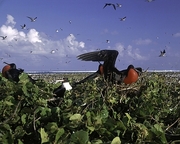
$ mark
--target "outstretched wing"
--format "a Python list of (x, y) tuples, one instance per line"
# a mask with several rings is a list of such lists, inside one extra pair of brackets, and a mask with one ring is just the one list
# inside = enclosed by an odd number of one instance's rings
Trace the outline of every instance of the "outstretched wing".
[(115, 67), (115, 65), (116, 59), (118, 55), (118, 51), (116, 50), (99, 50), (101, 51), (96, 51), (83, 54), (82, 54), (76, 57), (79, 59), (85, 61), (95, 61), (93, 62), (98, 61), (98, 62), (102, 61), (104, 62), (103, 65), (103, 70), (105, 78), (106, 79), (109, 72), (111, 73), (114, 72), (118, 73), (118, 71)]
[(111, 61), (114, 66), (116, 59), (118, 55), (118, 51), (116, 50), (99, 50), (101, 51), (97, 51), (85, 53), (78, 56), (76, 57), (79, 59), (85, 61), (96, 61), (101, 62), (99, 61), (104, 61), (104, 63), (107, 63), (107, 61)]

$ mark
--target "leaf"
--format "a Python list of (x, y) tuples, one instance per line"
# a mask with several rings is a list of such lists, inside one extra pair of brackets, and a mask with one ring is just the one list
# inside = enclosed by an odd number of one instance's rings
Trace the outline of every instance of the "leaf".
[(105, 109), (101, 111), (101, 117), (103, 118), (107, 118), (109, 113), (106, 109)]
[(8, 101), (5, 101), (5, 105), (6, 104), (9, 106), (15, 105), (14, 104)]
[(58, 127), (57, 123), (53, 122), (49, 122), (46, 127), (46, 129), (52, 133), (56, 131), (57, 131)]
[(55, 139), (55, 143), (57, 143), (59, 139), (65, 132), (63, 128), (60, 128), (56, 134)]
[(71, 142), (73, 142), (77, 144), (87, 144), (89, 140), (89, 137), (88, 132), (81, 130), (79, 131), (78, 131), (74, 133), (71, 135), (71, 140), (70, 138)]
[(18, 144), (23, 144), (23, 143), (19, 138), (18, 140)]
[(82, 118), (81, 114), (76, 114), (72, 115), (69, 119), (69, 120), (74, 121), (80, 121)]
[(111, 144), (121, 144), (121, 141), (119, 137), (115, 137), (112, 141)]
[(26, 122), (26, 114), (23, 114), (21, 117), (22, 124), (24, 125)]
[(49, 141), (48, 135), (45, 131), (44, 128), (40, 128), (39, 132), (41, 137), (41, 144)]

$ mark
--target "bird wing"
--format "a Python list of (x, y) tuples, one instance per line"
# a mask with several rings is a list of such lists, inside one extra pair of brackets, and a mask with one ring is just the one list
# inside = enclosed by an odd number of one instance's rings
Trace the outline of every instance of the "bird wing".
[(30, 19), (33, 20), (33, 18), (28, 16), (26, 17)]
[(109, 4), (106, 3), (103, 8), (104, 8)]
[(115, 4), (112, 4), (112, 5), (116, 11), (116, 7)]
[(111, 61), (115, 62), (118, 55), (118, 51), (116, 50), (99, 50), (101, 51), (97, 51), (85, 53), (78, 56), (76, 57), (79, 59), (85, 61), (95, 61), (93, 62), (98, 61), (98, 62), (102, 61), (106, 62), (107, 61)]

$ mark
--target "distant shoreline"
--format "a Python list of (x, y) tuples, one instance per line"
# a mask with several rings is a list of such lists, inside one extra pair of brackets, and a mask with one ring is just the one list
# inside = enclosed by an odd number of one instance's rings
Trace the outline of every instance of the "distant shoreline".
[[(53, 73), (51, 74), (60, 73), (93, 73), (97, 71), (26, 71), (26, 73), (31, 74), (48, 74)], [(160, 73), (158, 72), (162, 73), (166, 72), (164, 73), (168, 72), (173, 73), (171, 72), (176, 73), (180, 72), (180, 70), (147, 70), (147, 72), (156, 72)]]

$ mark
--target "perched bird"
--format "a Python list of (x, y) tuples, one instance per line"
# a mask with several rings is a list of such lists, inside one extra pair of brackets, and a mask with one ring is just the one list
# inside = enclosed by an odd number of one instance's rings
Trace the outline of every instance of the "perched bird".
[(28, 18), (32, 21), (30, 22), (36, 22), (34, 21), (38, 18), (37, 17), (33, 18), (28, 16), (26, 17)]
[(165, 56), (166, 51), (164, 50), (159, 52), (162, 53), (158, 56), (161, 57)]
[(68, 90), (68, 91), (72, 89), (71, 85), (69, 83), (67, 78), (64, 78), (62, 84), (58, 87), (53, 90), (53, 92), (55, 95), (55, 97), (63, 97), (66, 90)]
[(22, 29), (26, 29), (26, 24), (22, 25), (20, 25)]
[(102, 8), (105, 8), (107, 6), (113, 6), (113, 7), (116, 11), (116, 7), (115, 4), (109, 3), (105, 3), (104, 7)]
[[(120, 71), (115, 67), (115, 63), (118, 55), (118, 51), (116, 50), (102, 50), (98, 51), (90, 52), (77, 56), (78, 59), (85, 61), (89, 61), (98, 62), (100, 63), (98, 70), (96, 72), (85, 78), (86, 79), (81, 81), (78, 83), (84, 82), (89, 79), (97, 77), (99, 75), (103, 75), (106, 80), (114, 82), (118, 82), (119, 83), (123, 81), (123, 82), (129, 84), (134, 82), (138, 80), (138, 74), (142, 72), (142, 68), (134, 68), (134, 66), (133, 65), (129, 65), (128, 69)], [(105, 63), (101, 64), (100, 62), (102, 61)], [(123, 79), (125, 78), (125, 82)], [(132, 72), (133, 71), (135, 72)]]
[[(3, 63), (7, 64), (3, 67), (2, 72), (2, 76), (10, 80), (12, 80), (16, 82), (19, 82), (19, 75), (24, 72), (24, 70), (20, 68), (18, 69), (16, 68), (16, 64), (13, 63), (9, 64), (5, 62)], [(33, 79), (29, 76), (28, 75), (29, 80), (33, 83), (35, 83), (36, 80)]]
[(129, 65), (127, 69), (121, 71), (121, 76), (123, 77), (121, 77), (119, 82), (121, 83), (122, 82), (126, 83), (124, 84), (129, 84), (133, 83), (137, 81), (139, 76), (142, 72), (142, 68), (138, 67), (139, 68), (134, 68), (134, 66), (133, 65)]
[(126, 20), (126, 16), (122, 18), (120, 18), (120, 21), (125, 21)]
[(3, 63), (7, 64), (3, 67), (2, 72), (2, 76), (8, 79), (10, 79), (17, 82), (19, 81), (19, 75), (25, 70), (21, 69), (16, 69), (16, 65), (13, 63), (9, 64), (5, 62)]
[(7, 37), (8, 36), (0, 36), (1, 37), (2, 37), (2, 40), (5, 40)]

